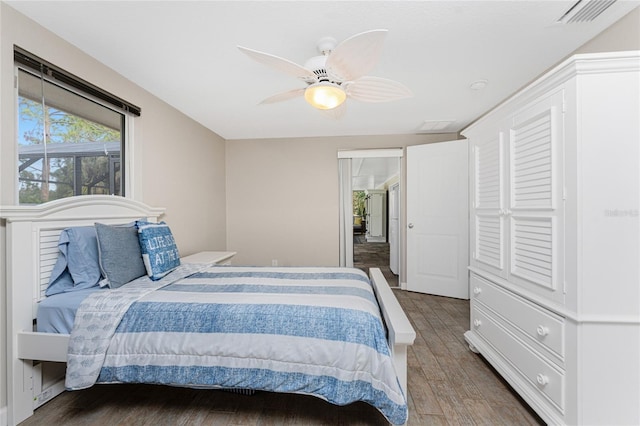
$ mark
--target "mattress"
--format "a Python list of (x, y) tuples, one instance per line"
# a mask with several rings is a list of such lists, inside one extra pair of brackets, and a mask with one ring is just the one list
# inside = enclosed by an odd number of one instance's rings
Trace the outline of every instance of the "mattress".
[[(102, 288), (98, 286), (85, 289), (70, 291), (49, 296), (41, 300), (38, 304), (36, 317), (37, 331), (40, 332), (66, 334), (71, 334), (75, 319), (76, 313), (83, 300), (90, 295), (96, 292), (108, 290), (107, 286)], [(192, 272), (203, 268), (203, 265), (197, 264), (184, 264), (179, 267), (177, 271), (165, 280), (155, 282), (149, 279), (147, 275), (137, 278), (126, 285), (135, 285), (144, 288), (149, 286), (154, 287), (155, 283), (165, 284), (172, 281), (172, 276), (183, 276)]]
[(93, 288), (84, 289), (71, 292), (60, 293), (44, 298), (38, 303), (37, 316), (37, 331), (40, 332), (66, 334), (71, 334), (77, 310), (84, 299), (91, 294), (98, 291), (102, 291), (105, 289), (98, 287), (91, 287)]

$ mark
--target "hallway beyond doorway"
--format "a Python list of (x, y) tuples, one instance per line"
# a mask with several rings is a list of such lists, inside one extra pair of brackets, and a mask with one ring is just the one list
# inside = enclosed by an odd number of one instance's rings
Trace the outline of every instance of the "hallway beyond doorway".
[(384, 242), (366, 242), (364, 235), (354, 235), (353, 245), (354, 249), (353, 259), (354, 267), (361, 269), (368, 274), (370, 267), (376, 267), (380, 268), (387, 281), (391, 287), (399, 287), (399, 281), (398, 276), (392, 273), (389, 266), (389, 243)]

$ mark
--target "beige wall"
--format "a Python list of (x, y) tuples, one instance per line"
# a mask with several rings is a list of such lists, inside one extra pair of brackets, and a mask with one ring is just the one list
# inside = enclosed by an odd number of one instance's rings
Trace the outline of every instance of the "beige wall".
[[(44, 29), (3, 3), (2, 8), (1, 47), (1, 74), (0, 89), (2, 94), (0, 146), (2, 153), (0, 172), (1, 204), (14, 203), (16, 158), (13, 74), (13, 44), (17, 45), (98, 86), (141, 107), (143, 115), (133, 119), (133, 138), (132, 173), (127, 177), (135, 181), (130, 196), (151, 205), (167, 207), (166, 219), (172, 227), (181, 251), (186, 254), (205, 249), (224, 249), (225, 241), (225, 144), (223, 139), (170, 106)], [(203, 228), (195, 230), (192, 223), (197, 223)]]
[(277, 259), (279, 264), (284, 266), (319, 265), (337, 266), (339, 261), (339, 193), (337, 152), (341, 150), (376, 148), (401, 148), (412, 145), (456, 139), (456, 134), (414, 135), (270, 139), (227, 141), (227, 249), (239, 252), (234, 260), (235, 264), (270, 265), (273, 259)]
[[(23, 16), (4, 3), (0, 3), (0, 205), (15, 203), (15, 181), (17, 162), (15, 135), (15, 108), (13, 48), (15, 44), (142, 108), (142, 116), (133, 120), (134, 151), (132, 156), (135, 182), (132, 194), (134, 198), (154, 206), (166, 207), (165, 219), (171, 226), (181, 253), (186, 255), (201, 250), (224, 250), (226, 244), (225, 143), (223, 139), (77, 49)], [(6, 417), (6, 352), (5, 311), (6, 290), (4, 272), (0, 276), (0, 334), (0, 424)], [(0, 262), (4, 262), (4, 224), (0, 224)]]
[(637, 7), (616, 23), (585, 44), (575, 51), (575, 53), (592, 53), (612, 51), (627, 51), (640, 49), (640, 7)]

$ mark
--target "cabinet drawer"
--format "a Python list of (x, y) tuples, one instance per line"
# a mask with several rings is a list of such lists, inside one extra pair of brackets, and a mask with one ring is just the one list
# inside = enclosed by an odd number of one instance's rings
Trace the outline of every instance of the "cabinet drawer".
[(562, 372), (554, 367), (531, 348), (504, 327), (500, 320), (491, 315), (477, 306), (474, 306), (471, 313), (471, 328), (486, 340), (503, 358), (509, 364), (523, 377), (534, 392), (538, 393), (555, 406), (560, 412), (564, 411), (565, 376)]
[(485, 279), (472, 273), (471, 278), (471, 290), (473, 301), (482, 303), (499, 315), (508, 323), (514, 327), (534, 343), (550, 351), (553, 356), (557, 357), (559, 362), (563, 364), (565, 355), (564, 346), (565, 332), (563, 318)]

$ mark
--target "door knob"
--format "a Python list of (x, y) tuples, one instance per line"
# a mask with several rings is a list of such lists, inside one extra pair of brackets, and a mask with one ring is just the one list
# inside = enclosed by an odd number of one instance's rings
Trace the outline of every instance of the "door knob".
[(410, 229), (414, 227), (415, 226), (411, 223), (409, 223), (408, 225), (408, 229), (409, 227)]

